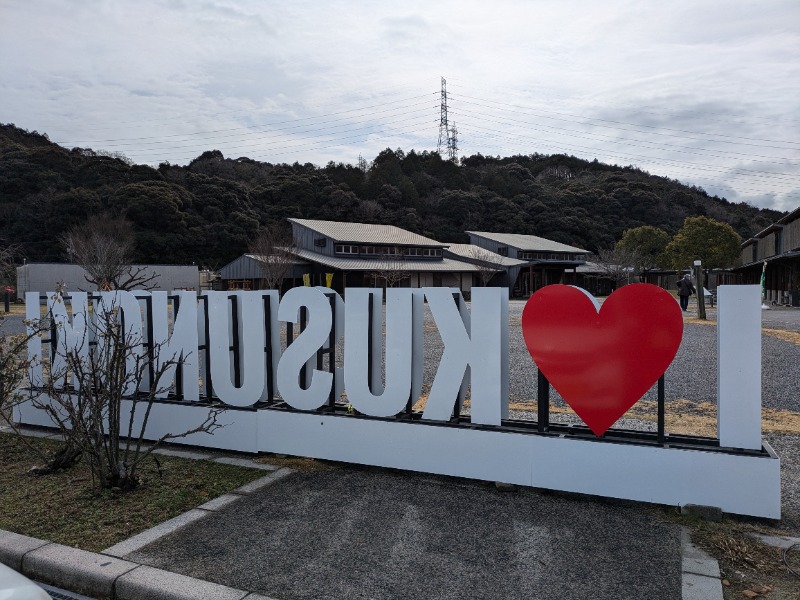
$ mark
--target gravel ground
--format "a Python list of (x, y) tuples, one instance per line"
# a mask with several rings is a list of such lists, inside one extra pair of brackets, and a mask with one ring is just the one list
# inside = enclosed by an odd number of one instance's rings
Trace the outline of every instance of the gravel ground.
[[(686, 323), (683, 339), (675, 359), (665, 374), (665, 396), (667, 400), (686, 399), (697, 402), (716, 403), (717, 374), (716, 327)], [(800, 346), (764, 334), (762, 338), (762, 402), (765, 407), (800, 411)], [(536, 369), (523, 340), (520, 323), (525, 301), (511, 301), (509, 309), (510, 334), (509, 339), (510, 396), (512, 402), (534, 403), (537, 395), (537, 382)], [(800, 310), (796, 309), (763, 311), (763, 326), (767, 328), (793, 328), (800, 331)], [(426, 340), (426, 359), (425, 384), (430, 386), (442, 351), (440, 337), (433, 330)], [(426, 334), (434, 327), (430, 314), (426, 312)], [(553, 389), (550, 398), (557, 404), (564, 403)], [(655, 386), (644, 398), (655, 400), (657, 396)], [(716, 318), (715, 310), (709, 317)]]
[[(716, 327), (687, 323), (678, 353), (665, 375), (665, 393), (667, 401), (685, 399), (697, 402), (716, 403), (717, 371), (716, 342)], [(800, 346), (764, 334), (762, 338), (762, 402), (764, 407), (800, 411)], [(521, 332), (520, 321), (525, 301), (512, 300), (509, 307), (510, 336), (509, 342), (510, 396), (512, 402), (535, 404), (537, 393), (536, 368), (527, 350)], [(429, 311), (426, 305), (426, 331), (424, 384), (426, 390), (430, 388), (443, 351), (442, 344)], [(762, 323), (764, 328), (800, 331), (800, 309), (780, 307), (762, 311)], [(15, 315), (0, 323), (0, 333), (21, 333), (24, 329), (21, 316)], [(550, 398), (557, 405), (564, 403), (553, 389)], [(655, 385), (644, 398), (656, 400)], [(708, 318), (713, 321), (716, 317), (716, 309), (708, 309)], [(342, 353), (340, 348), (338, 354), (340, 365)], [(690, 305), (689, 315), (694, 314)]]
[[(775, 522), (770, 522), (771, 526), (787, 531), (788, 534), (796, 537), (800, 535), (800, 436), (792, 435), (774, 435), (766, 434), (765, 438), (781, 458), (781, 500), (782, 520)], [(747, 486), (747, 481), (742, 483)]]

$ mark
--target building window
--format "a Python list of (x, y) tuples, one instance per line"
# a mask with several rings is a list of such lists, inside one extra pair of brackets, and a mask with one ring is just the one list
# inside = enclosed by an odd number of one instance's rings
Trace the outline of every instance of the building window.
[(508, 247), (498, 247), (497, 250), (497, 254), (507, 257), (508, 255)]
[(775, 246), (774, 251), (775, 255), (782, 254), (782, 230), (779, 229), (775, 231)]
[(227, 281), (227, 288), (229, 291), (236, 290), (251, 290), (251, 280), (245, 279), (238, 280), (234, 279)]
[(336, 253), (343, 254), (359, 254), (359, 247), (355, 245), (341, 244), (336, 244), (335, 249)]
[(316, 238), (314, 241), (314, 246), (317, 247), (325, 247), (327, 242), (327, 238)]
[(754, 242), (752, 245), (752, 262), (757, 262), (758, 260), (758, 242)]
[(406, 256), (408, 256), (417, 257), (422, 255), (422, 250), (423, 249), (419, 248), (409, 247), (411, 248), (406, 248)]
[(367, 255), (376, 255), (376, 250), (375, 246), (364, 246), (362, 247), (361, 248), (361, 253)]

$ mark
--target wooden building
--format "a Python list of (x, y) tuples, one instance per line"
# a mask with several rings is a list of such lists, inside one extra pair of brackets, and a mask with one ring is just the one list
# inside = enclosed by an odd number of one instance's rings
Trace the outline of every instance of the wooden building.
[(576, 284), (578, 279), (577, 268), (586, 263), (590, 253), (585, 250), (536, 236), (519, 234), (467, 231), (471, 244), (484, 248), (501, 256), (523, 261), (526, 265), (519, 269), (511, 287), (513, 296), (527, 296), (544, 286), (556, 283)]
[(765, 302), (769, 304), (800, 306), (800, 206), (787, 215), (744, 242), (742, 246), (742, 266), (735, 270), (742, 274), (743, 283), (756, 284), (760, 282), (763, 269), (765, 274)]
[[(267, 258), (251, 254), (244, 254), (219, 270), (218, 284), (214, 287), (223, 290), (255, 290), (265, 288), (265, 275), (262, 264)], [(286, 289), (303, 284), (302, 278), (304, 273), (308, 272), (308, 263), (299, 259), (293, 259), (286, 271), (284, 282), (281, 289)]]
[[(480, 270), (475, 264), (445, 256), (446, 244), (391, 225), (367, 224), (290, 218), (293, 246), (286, 249), (297, 259), (291, 274), (292, 282), (284, 281), (284, 288), (296, 285), (328, 286), (340, 292), (353, 287), (453, 287), (468, 292)], [(263, 287), (258, 280), (258, 261), (264, 258), (246, 254), (220, 270), (223, 287), (230, 286), (232, 281), (247, 280), (252, 289)]]

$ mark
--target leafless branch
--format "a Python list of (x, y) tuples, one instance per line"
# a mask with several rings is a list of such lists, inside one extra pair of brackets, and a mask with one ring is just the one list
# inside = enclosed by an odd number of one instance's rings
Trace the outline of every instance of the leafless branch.
[(400, 283), (410, 277), (410, 272), (404, 259), (399, 249), (390, 250), (386, 249), (379, 256), (376, 265), (376, 269), (372, 272), (372, 276), (376, 281), (383, 280), (387, 288), (395, 287)]
[(472, 245), (470, 248), (470, 254), (478, 271), (478, 275), (484, 288), (498, 271), (496, 264), (492, 262), (494, 256), (492, 252), (478, 246)]
[(148, 272), (146, 268), (131, 265), (135, 244), (133, 228), (131, 223), (123, 219), (112, 218), (107, 215), (97, 215), (90, 218), (85, 222), (74, 227), (62, 237), (61, 242), (70, 260), (82, 266), (86, 272), (85, 279), (99, 290), (121, 289), (126, 290), (149, 288), (158, 275)]
[(60, 373), (52, 373), (45, 383), (42, 396), (31, 400), (35, 407), (44, 410), (61, 432), (68, 448), (72, 448), (87, 461), (98, 486), (130, 489), (138, 486), (138, 466), (160, 443), (200, 432), (212, 433), (218, 426), (217, 419), (220, 410), (211, 409), (202, 423), (186, 431), (165, 434), (151, 444), (145, 444), (146, 431), (156, 398), (171, 385), (163, 380), (167, 371), (180, 362), (176, 357), (158, 360), (163, 347), (156, 344), (147, 349), (131, 332), (123, 330), (118, 307), (97, 308), (79, 348), (69, 349), (64, 357), (66, 366)]
[(597, 255), (593, 257), (592, 262), (596, 263), (605, 277), (614, 281), (617, 285), (634, 282), (641, 271), (641, 261), (638, 254), (635, 251), (619, 248), (613, 249), (600, 249)]
[(20, 253), (20, 245), (16, 244), (7, 244), (2, 240), (0, 240), (0, 284), (13, 283), (15, 279), (16, 260)]
[(257, 260), (267, 289), (280, 289), (283, 281), (290, 272), (294, 264), (295, 259), (291, 251), (294, 246), (291, 233), (275, 226), (262, 229), (259, 234), (249, 246), (251, 253)]

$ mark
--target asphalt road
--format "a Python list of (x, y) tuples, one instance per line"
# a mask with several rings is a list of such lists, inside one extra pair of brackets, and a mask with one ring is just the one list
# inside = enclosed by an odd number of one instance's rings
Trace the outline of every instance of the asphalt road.
[(658, 508), (646, 509), (623, 502), (541, 492), (531, 489), (505, 493), (481, 483), (370, 468), (348, 467), (329, 471), (294, 474), (126, 557), (137, 562), (286, 600), (312, 599), (379, 598), (383, 600), (537, 598), (616, 600), (650, 598), (666, 600), (681, 598), (680, 528), (657, 519)]

